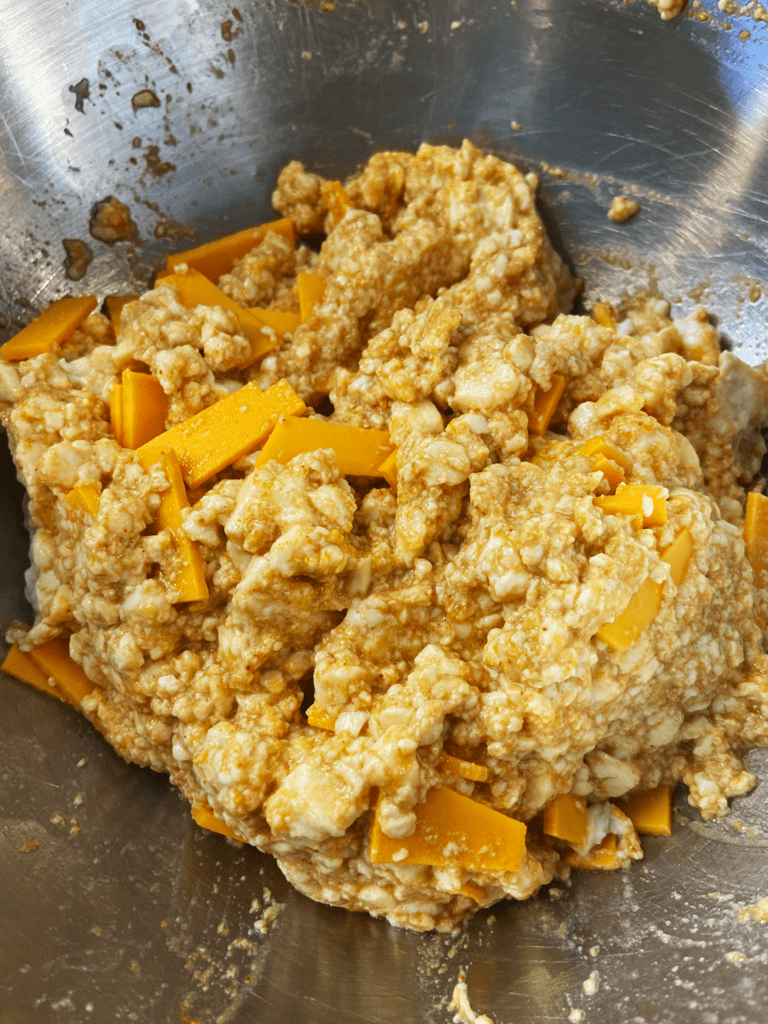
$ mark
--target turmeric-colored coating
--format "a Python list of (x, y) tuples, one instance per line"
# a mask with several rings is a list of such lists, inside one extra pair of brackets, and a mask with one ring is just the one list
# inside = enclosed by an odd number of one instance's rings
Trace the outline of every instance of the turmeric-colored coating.
[(263, 240), (266, 233), (271, 230), (286, 237), (295, 248), (295, 234), (292, 222), (287, 217), (250, 228), (183, 252), (169, 255), (166, 260), (166, 268), (171, 271), (184, 264), (206, 276), (212, 283), (217, 283), (221, 275), (231, 272), (235, 262), (244, 256)]
[(321, 194), (335, 223), (338, 224), (343, 218), (346, 213), (352, 206), (345, 189), (340, 181), (324, 181), (321, 187)]
[(170, 483), (169, 488), (162, 493), (160, 505), (155, 515), (155, 524), (158, 530), (170, 529), (174, 539), (175, 553), (173, 569), (162, 578), (169, 590), (175, 593), (178, 602), (207, 600), (209, 593), (205, 575), (205, 566), (197, 544), (188, 537), (182, 527), (183, 520), (181, 511), (189, 505), (178, 459), (174, 451), (170, 449), (161, 453), (161, 463)]
[(293, 417), (287, 418), (276, 425), (255, 463), (257, 468), (272, 460), (285, 464), (298, 454), (323, 449), (333, 449), (340, 472), (344, 475), (379, 476), (379, 467), (392, 450), (388, 432), (333, 423), (321, 420)]
[(296, 286), (299, 299), (301, 322), (307, 322), (312, 314), (315, 306), (323, 297), (325, 290), (325, 278), (319, 274), (308, 272), (298, 273), (296, 280)]
[(256, 382), (250, 383), (184, 421), (175, 425), (137, 450), (146, 467), (159, 460), (163, 450), (172, 449), (178, 456), (185, 482), (190, 489), (197, 487), (262, 443), (281, 417), (297, 415), (305, 411), (306, 406), (286, 380), (280, 380), (266, 391), (261, 390)]
[(768, 584), (768, 497), (758, 492), (750, 492), (747, 496), (744, 531), (745, 553), (752, 568), (756, 586), (764, 590)]
[(135, 450), (164, 431), (168, 405), (166, 396), (158, 380), (152, 375), (125, 369), (122, 373), (122, 447)]
[(372, 862), (442, 866), (451, 865), (478, 871), (518, 871), (525, 851), (526, 828), (525, 824), (451, 789), (435, 787), (429, 790), (424, 801), (413, 808), (417, 819), (413, 835), (392, 839), (381, 830), (378, 817), (380, 798), (375, 810), (370, 835), (369, 857)]
[(625, 799), (615, 801), (616, 805), (629, 817), (636, 831), (640, 834), (659, 836), (671, 836), (671, 787), (667, 785), (661, 785), (651, 790), (641, 793), (635, 794)]
[(77, 707), (80, 706), (84, 697), (97, 687), (89, 680), (82, 667), (73, 660), (69, 653), (69, 638), (60, 636), (35, 648), (29, 654), (35, 664), (45, 675), (54, 679), (57, 687), (67, 702)]
[(552, 375), (550, 388), (545, 391), (537, 388), (532, 410), (528, 418), (528, 428), (530, 433), (537, 435), (543, 435), (547, 430), (565, 389), (566, 382), (565, 377), (559, 374)]
[(588, 818), (585, 798), (576, 796), (571, 793), (563, 793), (557, 795), (546, 807), (543, 814), (543, 832), (547, 835), (558, 838), (577, 846), (583, 846), (587, 839), (588, 833)]
[(123, 411), (123, 393), (122, 384), (116, 384), (112, 386), (110, 394), (110, 418), (112, 431), (118, 444), (123, 445), (123, 426), (124, 422)]
[(0, 357), (8, 361), (19, 361), (34, 357), (49, 351), (72, 334), (86, 319), (97, 306), (96, 296), (88, 295), (60, 299), (47, 308), (44, 312), (0, 348)]

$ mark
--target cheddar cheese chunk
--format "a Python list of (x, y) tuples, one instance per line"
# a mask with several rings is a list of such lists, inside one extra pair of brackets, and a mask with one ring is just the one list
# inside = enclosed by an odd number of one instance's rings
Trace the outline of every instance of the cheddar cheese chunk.
[(162, 466), (170, 482), (169, 488), (162, 493), (160, 505), (155, 516), (155, 524), (158, 530), (169, 529), (174, 539), (175, 553), (172, 567), (163, 577), (163, 581), (179, 602), (206, 600), (209, 594), (205, 573), (205, 566), (197, 544), (189, 538), (183, 529), (181, 511), (189, 505), (178, 459), (175, 452), (171, 449), (161, 453)]
[(343, 218), (348, 210), (353, 208), (345, 189), (340, 181), (324, 181), (321, 186), (321, 194), (324, 201), (334, 222), (334, 226), (338, 224)]
[(624, 471), (629, 465), (628, 459), (617, 449), (602, 437), (597, 436), (586, 442), (578, 450), (576, 454), (589, 458), (593, 465), (594, 470), (603, 473), (611, 489), (614, 490), (626, 480)]
[(297, 274), (296, 285), (299, 299), (301, 322), (308, 321), (316, 305), (323, 297), (325, 290), (325, 278), (315, 273), (306, 272)]
[(112, 323), (116, 332), (120, 330), (122, 312), (124, 307), (129, 303), (136, 300), (140, 297), (139, 294), (128, 294), (124, 295), (110, 295), (105, 298), (104, 304), (107, 315)]
[(543, 832), (547, 835), (558, 838), (577, 846), (583, 846), (587, 840), (589, 828), (586, 800), (571, 793), (563, 793), (556, 796), (545, 808), (543, 818)]
[(29, 654), (35, 664), (46, 676), (54, 679), (58, 690), (62, 693), (65, 701), (79, 708), (83, 699), (97, 687), (88, 677), (83, 668), (72, 659), (69, 653), (69, 638), (59, 637), (35, 648)]
[(745, 552), (752, 569), (756, 587), (763, 589), (768, 585), (768, 497), (758, 492), (750, 492), (747, 496), (744, 532)]
[(295, 248), (295, 234), (293, 224), (287, 217), (241, 231), (184, 252), (168, 255), (166, 262), (166, 269), (173, 271), (184, 263), (190, 268), (198, 271), (214, 283), (224, 274), (231, 272), (236, 261), (247, 254), (262, 241), (268, 231), (273, 231), (285, 237)]
[(96, 516), (98, 512), (100, 503), (100, 495), (98, 490), (92, 485), (78, 485), (65, 495), (65, 499), (72, 507), (92, 516)]
[(665, 525), (667, 521), (666, 500), (663, 487), (648, 485), (634, 485), (620, 484), (613, 495), (594, 497), (594, 504), (607, 513), (642, 516), (642, 525), (646, 528)]
[(580, 854), (574, 850), (569, 849), (564, 851), (561, 858), (564, 864), (574, 869), (607, 870), (614, 870), (619, 866), (618, 847), (618, 839), (615, 833), (608, 833), (602, 841), (594, 847), (586, 854)]
[(393, 489), (397, 487), (397, 449), (394, 449), (382, 463), (379, 467), (376, 475), (383, 477), (390, 485)]
[(247, 367), (266, 354), (279, 346), (283, 337), (273, 328), (257, 316), (255, 310), (246, 309), (236, 303), (203, 274), (195, 270), (190, 270), (183, 274), (170, 274), (163, 277), (159, 287), (172, 286), (176, 288), (182, 303), (190, 309), (200, 305), (223, 308), (235, 314), (238, 319), (241, 333), (251, 343), (251, 352), (241, 365)]
[(614, 801), (617, 805), (630, 819), (638, 834), (658, 836), (671, 836), (671, 787), (667, 785), (660, 785), (654, 789), (641, 793), (635, 794), (625, 799)]
[(49, 675), (38, 667), (28, 653), (21, 650), (17, 644), (13, 644), (10, 648), (0, 667), (0, 669), (18, 680), (60, 700), (66, 700), (63, 695)]
[(282, 416), (290, 417), (305, 411), (306, 406), (286, 380), (280, 380), (266, 391), (261, 390), (256, 382), (250, 383), (186, 420), (173, 426), (138, 449), (139, 456), (146, 467), (156, 463), (164, 450), (172, 449), (178, 457), (185, 483), (191, 488), (197, 487), (262, 443)]
[(399, 838), (388, 837), (381, 829), (378, 817), (379, 799), (371, 828), (369, 854), (371, 862), (444, 866), (455, 865), (470, 870), (497, 872), (518, 871), (525, 851), (526, 825), (449, 788), (431, 788), (424, 801), (413, 808), (417, 819), (413, 835)]
[(479, 782), (483, 782), (487, 781), (489, 773), (486, 766), (464, 760), (449, 754), (444, 754), (439, 764), (440, 769), (448, 771), (457, 776), (472, 781)]
[(194, 820), (199, 826), (205, 829), (222, 835), (229, 838), (236, 839), (240, 838), (228, 825), (215, 816), (211, 810), (204, 806), (199, 805), (192, 807), (191, 813)]
[(39, 316), (0, 348), (0, 357), (8, 361), (18, 361), (32, 358), (49, 351), (72, 334), (87, 318), (96, 307), (98, 301), (94, 295), (62, 298), (53, 303)]
[(323, 729), (329, 731), (335, 731), (335, 719), (328, 712), (318, 705), (314, 704), (307, 709), (306, 715), (308, 724), (316, 728)]
[(121, 409), (122, 421), (122, 446), (129, 449), (137, 449), (164, 431), (168, 405), (166, 396), (158, 380), (150, 374), (136, 372), (126, 368), (122, 373)]
[(530, 433), (537, 435), (543, 435), (547, 430), (565, 389), (566, 378), (559, 374), (552, 374), (550, 388), (545, 391), (538, 388), (533, 403), (533, 409), (528, 418), (528, 428)]
[[(657, 614), (661, 605), (662, 589), (661, 585), (647, 578), (632, 597), (626, 609), (611, 622), (603, 625), (596, 635), (614, 650), (623, 650), (636, 640)], [(669, 564), (673, 582), (678, 586), (682, 582), (693, 547), (692, 539), (688, 530), (684, 529), (661, 555), (661, 560)]]
[(388, 432), (333, 423), (317, 419), (293, 417), (285, 419), (276, 425), (255, 463), (258, 468), (271, 460), (285, 464), (298, 454), (323, 449), (333, 449), (340, 472), (344, 475), (377, 476), (382, 463), (392, 451)]

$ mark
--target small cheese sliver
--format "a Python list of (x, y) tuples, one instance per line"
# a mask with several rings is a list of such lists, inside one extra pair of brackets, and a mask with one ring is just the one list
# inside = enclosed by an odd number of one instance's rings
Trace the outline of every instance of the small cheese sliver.
[(483, 782), (487, 781), (489, 772), (487, 766), (464, 760), (449, 754), (444, 754), (439, 764), (441, 770), (448, 771), (457, 776), (472, 781), (479, 782)]
[(108, 295), (105, 299), (104, 305), (108, 316), (116, 332), (120, 330), (122, 312), (124, 307), (129, 303), (138, 300), (140, 296), (136, 293), (121, 295)]
[(172, 449), (178, 456), (185, 482), (191, 488), (197, 487), (262, 443), (281, 417), (304, 413), (306, 406), (286, 380), (280, 380), (266, 391), (261, 390), (256, 382), (250, 383), (184, 421), (173, 426), (138, 449), (139, 456), (147, 468), (157, 462), (164, 450)]
[(667, 520), (665, 489), (659, 486), (619, 484), (614, 495), (596, 496), (593, 500), (595, 505), (601, 508), (607, 514), (642, 515), (642, 525), (646, 528), (665, 525)]
[(215, 832), (229, 838), (236, 839), (241, 839), (228, 825), (216, 817), (207, 807), (202, 806), (192, 807), (191, 813), (194, 820), (199, 826), (207, 830)]
[(60, 700), (66, 700), (63, 695), (55, 684), (51, 682), (51, 677), (36, 665), (29, 653), (23, 651), (14, 643), (10, 648), (4, 660), (0, 666), (0, 669), (18, 680)]
[(97, 301), (96, 296), (88, 295), (61, 299), (51, 304), (43, 313), (0, 348), (0, 357), (8, 361), (18, 361), (28, 359), (49, 351), (72, 334), (96, 307)]
[(565, 389), (566, 383), (565, 377), (559, 374), (552, 374), (550, 388), (545, 391), (537, 388), (532, 411), (529, 415), (528, 428), (531, 434), (541, 435), (545, 433), (554, 414)]
[(612, 490), (616, 489), (620, 484), (625, 482), (624, 470), (629, 466), (628, 458), (602, 437), (596, 436), (587, 441), (578, 450), (576, 454), (589, 458), (593, 465), (594, 470), (602, 472)]
[(652, 790), (632, 795), (626, 799), (614, 801), (617, 805), (630, 819), (638, 834), (661, 836), (671, 836), (671, 788), (667, 785), (661, 785)]
[(545, 808), (543, 818), (543, 833), (561, 839), (578, 847), (583, 847), (587, 840), (589, 832), (589, 821), (585, 798), (576, 796), (571, 793), (563, 793), (556, 796)]
[(172, 286), (176, 288), (182, 303), (190, 309), (200, 305), (212, 307), (221, 307), (235, 314), (238, 319), (241, 333), (252, 344), (251, 352), (241, 365), (246, 368), (264, 355), (278, 347), (282, 340), (281, 335), (270, 325), (265, 325), (264, 321), (255, 315), (256, 311), (239, 306), (204, 275), (196, 270), (191, 270), (184, 274), (171, 274), (163, 277), (159, 287)]
[(388, 432), (333, 423), (315, 419), (294, 417), (285, 418), (275, 427), (254, 464), (259, 467), (272, 460), (285, 464), (298, 454), (327, 448), (334, 449), (339, 470), (343, 475), (378, 476), (382, 463), (392, 451)]
[(381, 464), (378, 469), (377, 474), (385, 479), (393, 489), (397, 487), (397, 449), (394, 449)]
[(166, 395), (158, 380), (152, 375), (126, 369), (122, 371), (121, 400), (121, 424), (122, 446), (129, 449), (137, 449), (164, 431), (168, 404)]
[(614, 870), (619, 866), (618, 847), (618, 838), (615, 833), (611, 832), (606, 835), (602, 841), (585, 854), (579, 854), (576, 850), (568, 849), (564, 851), (561, 858), (564, 864), (571, 868), (580, 869), (603, 870)]
[[(626, 608), (611, 623), (606, 623), (598, 630), (596, 635), (614, 650), (619, 651), (624, 649), (634, 642), (658, 613), (661, 605), (662, 589), (661, 585), (650, 579), (646, 579), (639, 589), (635, 592)], [(692, 538), (688, 530), (684, 529), (661, 555), (661, 560), (669, 564), (673, 582), (679, 587), (682, 582), (693, 548)]]
[(311, 316), (315, 306), (323, 297), (326, 285), (325, 278), (318, 274), (309, 272), (297, 273), (296, 286), (298, 293), (300, 309), (301, 323), (307, 322)]
[(174, 592), (180, 602), (205, 600), (209, 595), (205, 574), (205, 566), (197, 544), (183, 531), (181, 510), (189, 505), (179, 463), (173, 449), (161, 452), (161, 461), (171, 486), (162, 494), (159, 508), (155, 516), (155, 524), (158, 530), (168, 529), (172, 533), (176, 550), (173, 567), (169, 576), (163, 578), (168, 589)]
[(752, 568), (756, 587), (762, 589), (768, 587), (768, 497), (758, 492), (750, 492), (747, 497), (744, 531), (745, 550), (746, 556)]
[(97, 687), (88, 679), (82, 667), (73, 660), (69, 653), (69, 638), (59, 637), (35, 648), (30, 653), (30, 657), (37, 667), (47, 676), (53, 678), (58, 688), (68, 703), (80, 708), (83, 699)]
[(307, 710), (306, 715), (308, 724), (313, 727), (333, 732), (335, 729), (335, 719), (325, 709), (313, 703)]
[(295, 247), (295, 234), (293, 224), (287, 217), (244, 230), (184, 252), (172, 254), (167, 257), (166, 266), (168, 270), (173, 271), (182, 264), (198, 271), (216, 284), (222, 275), (231, 272), (236, 261), (246, 255), (261, 242), (268, 231), (272, 231), (283, 236)]
[(371, 828), (369, 854), (372, 863), (389, 863), (446, 866), (456, 865), (468, 870), (499, 872), (513, 872), (519, 870), (525, 851), (526, 825), (521, 822), (448, 788), (429, 789), (424, 801), (413, 808), (417, 819), (414, 834), (400, 838), (389, 837), (381, 829), (378, 818), (379, 799)]
[(100, 495), (96, 488), (92, 485), (85, 484), (75, 487), (65, 495), (65, 499), (71, 507), (77, 509), (95, 517), (98, 513), (100, 502)]

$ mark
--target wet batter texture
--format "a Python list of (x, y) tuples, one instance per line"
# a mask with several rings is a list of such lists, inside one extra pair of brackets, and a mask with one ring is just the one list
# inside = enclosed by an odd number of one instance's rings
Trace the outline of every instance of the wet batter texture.
[[(683, 780), (703, 817), (717, 816), (755, 783), (740, 755), (747, 744), (767, 742), (768, 676), (763, 648), (768, 596), (744, 551), (746, 493), (761, 486), (762, 428), (768, 425), (768, 378), (721, 348), (705, 310), (674, 322), (660, 299), (573, 316), (576, 284), (551, 246), (535, 207), (536, 178), (465, 143), (459, 150), (423, 145), (416, 154), (379, 153), (340, 190), (293, 162), (280, 175), (273, 203), (301, 234), (324, 235), (319, 254), (271, 231), (218, 284), (240, 306), (297, 313), (296, 275), (310, 271), (324, 280), (324, 292), (298, 327), (255, 363), (236, 313), (218, 306), (187, 305), (167, 280), (123, 308), (118, 327), (97, 312), (51, 352), (0, 366), (0, 408), (20, 477), (28, 491), (32, 541), (28, 588), (37, 615), (30, 631), (12, 626), (8, 638), (26, 652), (62, 635), (93, 686), (79, 706), (125, 759), (167, 772), (195, 809), (212, 815), (238, 837), (274, 855), (290, 882), (313, 899), (371, 913), (408, 928), (448, 929), (468, 913), (505, 897), (525, 898), (613, 834), (617, 867), (642, 855), (634, 826), (609, 800)], [(201, 554), (209, 597), (184, 603), (170, 584), (179, 550), (170, 530), (151, 528), (169, 481), (161, 463), (149, 467), (115, 438), (108, 402), (126, 367), (152, 374), (167, 398), (167, 429), (256, 381), (262, 389), (287, 380), (317, 420), (387, 431), (396, 453), (396, 481), (342, 475), (332, 449), (305, 451), (284, 464), (247, 453), (194, 492), (182, 528)], [(409, 847), (427, 794), (448, 790), (528, 825), (525, 851), (516, 870), (495, 869), (446, 838), (435, 863), (414, 863)], [(575, 846), (543, 833), (541, 813), (560, 793), (587, 800), (589, 835)], [(641, 496), (639, 512), (612, 511), (605, 500), (618, 487), (617, 474)], [(388, 861), (370, 857), (373, 816), (380, 834), (397, 847)], [(627, 642), (611, 642), (608, 625), (625, 615), (638, 627)], [(66, 497), (86, 485), (99, 495), (95, 514)], [(663, 556), (681, 536), (689, 546), (676, 571)], [(658, 607), (637, 626), (650, 587)]]

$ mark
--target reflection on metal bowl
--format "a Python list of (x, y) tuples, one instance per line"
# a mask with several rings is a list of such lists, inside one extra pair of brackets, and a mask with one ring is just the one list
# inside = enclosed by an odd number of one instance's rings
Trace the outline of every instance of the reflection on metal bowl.
[[(613, 299), (640, 286), (658, 288), (681, 313), (704, 301), (730, 344), (752, 363), (764, 360), (768, 184), (765, 24), (696, 0), (681, 18), (663, 23), (650, 5), (599, 0), (482, 0), (346, 0), (300, 4), (280, 0), (237, 8), (210, 0), (115, 5), (96, 0), (70, 5), (6, 1), (0, 42), (2, 246), (0, 250), (0, 341), (66, 291), (105, 293), (144, 286), (169, 250), (270, 218), (270, 193), (280, 166), (294, 157), (328, 176), (344, 176), (375, 150), (463, 139), (542, 173), (541, 206), (555, 243), (586, 283), (585, 300)], [(768, 823), (763, 786), (737, 804), (728, 820), (702, 825), (681, 796), (672, 839), (645, 841), (646, 860), (626, 874), (586, 875), (521, 905), (503, 904), (479, 915), (454, 937), (417, 935), (310, 902), (290, 889), (269, 859), (197, 829), (164, 778), (125, 765), (73, 711), (2, 678), (0, 861), (3, 873), (0, 1016), (4, 1023), (85, 1021), (390, 1022), (444, 1024), (459, 969), (465, 969), (473, 1007), (497, 1021), (682, 1022), (692, 1020), (761, 1024), (768, 1012), (768, 997), (754, 976), (768, 958), (768, 931), (760, 924), (738, 922), (737, 908), (768, 893)], [(23, 614), (26, 543), (19, 492), (5, 454), (0, 620)], [(139, 236), (108, 241), (88, 234), (95, 203), (111, 195), (127, 205)], [(606, 219), (612, 199), (621, 193), (639, 201), (639, 214), (623, 225)], [(765, 774), (766, 756), (754, 754), (752, 770)]]

